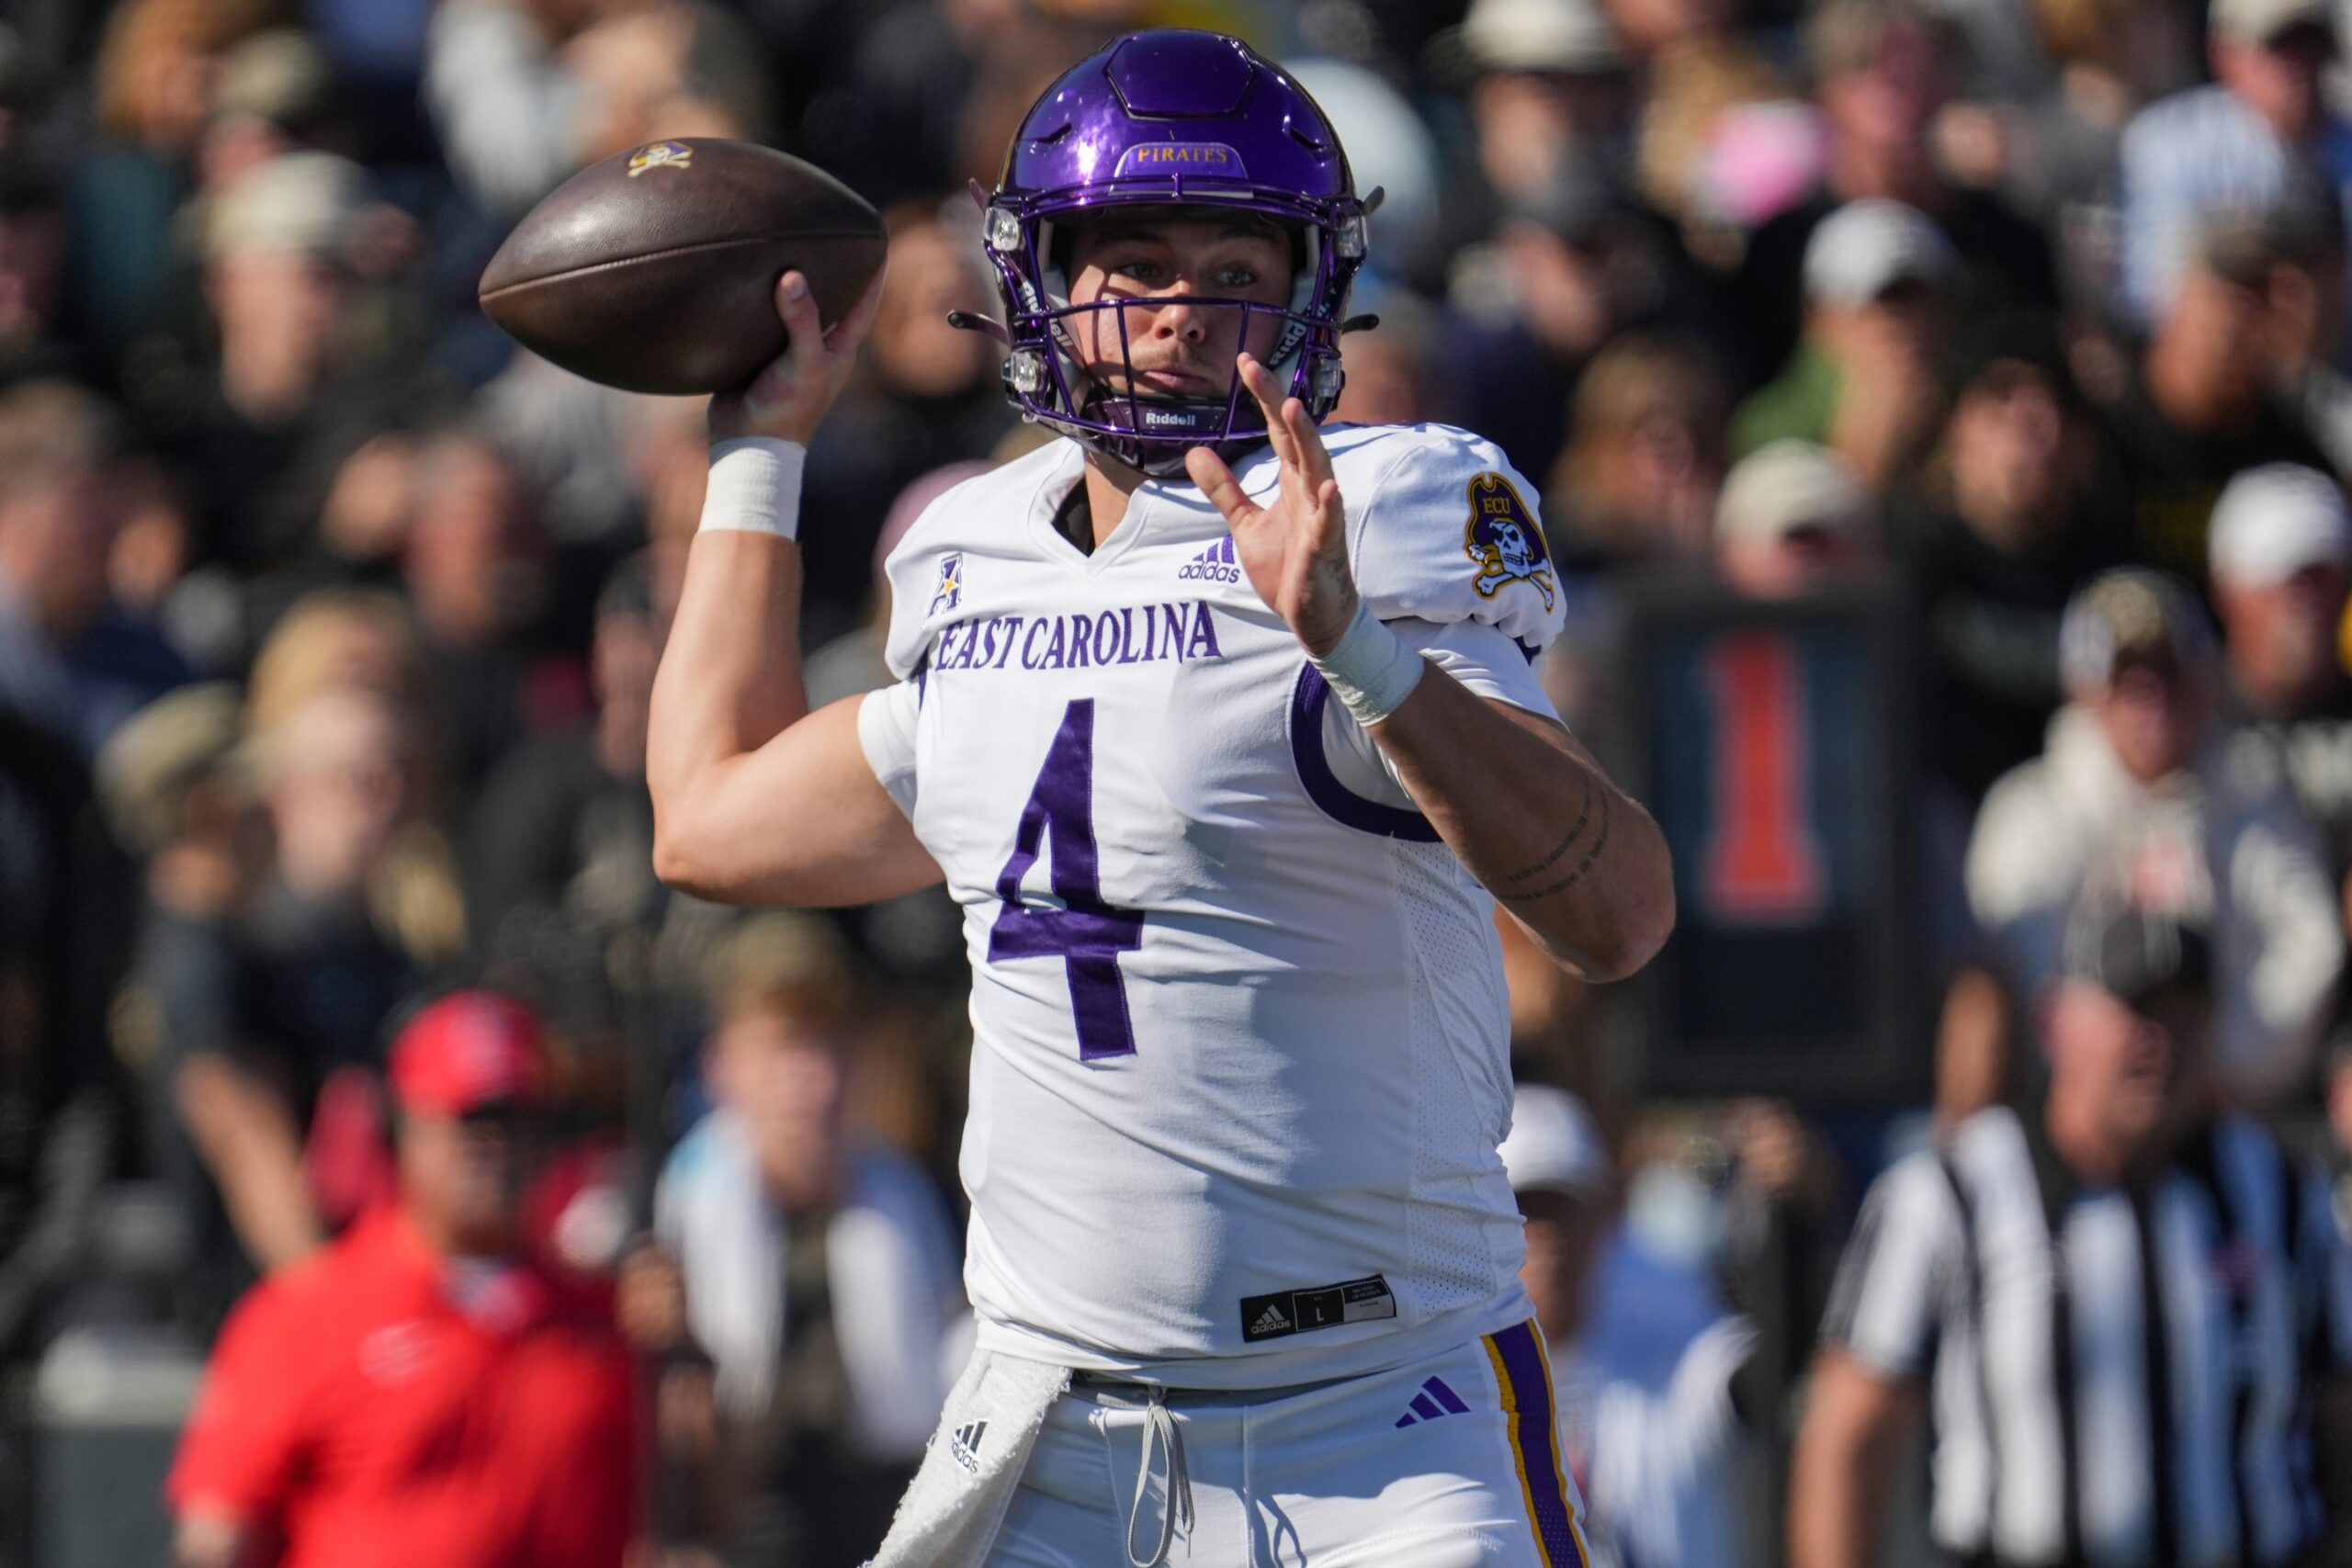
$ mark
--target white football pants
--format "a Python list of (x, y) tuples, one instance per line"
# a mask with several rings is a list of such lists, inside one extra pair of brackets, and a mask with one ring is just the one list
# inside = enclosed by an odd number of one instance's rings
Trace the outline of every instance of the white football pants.
[(989, 1560), (989, 1568), (1113, 1568), (1153, 1560), (1166, 1532), (1166, 1563), (1220, 1568), (1588, 1568), (1577, 1493), (1561, 1462), (1547, 1356), (1531, 1322), (1399, 1369), (1290, 1391), (1173, 1393), (1156, 1401), (1136, 1385), (1080, 1382), (1052, 1404)]

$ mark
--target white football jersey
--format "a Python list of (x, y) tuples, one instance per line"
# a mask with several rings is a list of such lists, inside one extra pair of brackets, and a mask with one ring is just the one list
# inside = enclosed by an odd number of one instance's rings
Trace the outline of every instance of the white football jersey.
[[(1055, 512), (1081, 477), (1084, 450), (1065, 439), (956, 488), (928, 509), (890, 558), (889, 661), (903, 683), (867, 697), (858, 721), (865, 752), (966, 911), (975, 1034), (961, 1174), (972, 1204), (966, 1280), (985, 1348), (1184, 1387), (1269, 1387), (1374, 1370), (1524, 1318), (1520, 1216), (1496, 1151), (1510, 1122), (1509, 1021), (1491, 897), (1443, 846), (1244, 576), (1221, 516), (1187, 481), (1145, 483), (1113, 536), (1090, 556), (1055, 530)], [(1526, 485), (1491, 445), (1453, 428), (1426, 426), (1328, 428), (1358, 584), (1375, 614), (1475, 693), (1550, 713), (1529, 664), (1560, 626), (1560, 593)], [(1270, 500), (1279, 467), (1262, 447), (1236, 470), (1252, 498)]]

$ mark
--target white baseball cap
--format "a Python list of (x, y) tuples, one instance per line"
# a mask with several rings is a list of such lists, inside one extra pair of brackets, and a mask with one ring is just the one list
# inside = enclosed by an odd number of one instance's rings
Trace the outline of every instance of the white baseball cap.
[(2334, 37), (2335, 20), (2329, 0), (2214, 0), (2209, 14), (2212, 31), (2249, 43), (2267, 44), (2297, 27), (2315, 27)]
[(2325, 565), (2352, 568), (2352, 520), (2342, 490), (2330, 477), (2306, 467), (2278, 462), (2236, 475), (2222, 491), (2211, 516), (2208, 562), (2212, 578), (2254, 587), (2281, 583), (2310, 566)]
[(2060, 618), (2059, 649), (2062, 681), (2071, 695), (2079, 696), (2107, 689), (2125, 658), (2168, 659), (2191, 678), (2200, 678), (2211, 668), (2214, 653), (2211, 635), (2201, 608), (2184, 585), (2163, 573), (2143, 568), (2119, 568), (2105, 572), (2075, 592)]
[(1809, 240), (1803, 268), (1807, 299), (1832, 305), (1858, 306), (1874, 301), (1894, 285), (1905, 282), (1944, 283), (1955, 270), (1954, 252), (1941, 230), (1923, 213), (1905, 204), (1877, 197), (1848, 202), (1821, 221)]
[(1521, 1084), (1516, 1089), (1511, 1130), (1498, 1150), (1513, 1190), (1556, 1189), (1589, 1199), (1605, 1195), (1611, 1180), (1611, 1164), (1595, 1123), (1580, 1099), (1564, 1090), (1541, 1084)]
[(209, 255), (216, 257), (251, 252), (289, 252), (333, 257), (341, 250), (368, 198), (369, 177), (363, 166), (337, 155), (317, 151), (298, 151), (279, 155), (239, 175), (212, 202), (206, 238)]
[(1474, 0), (1463, 23), (1434, 39), (1431, 51), (1442, 75), (1459, 78), (1489, 72), (1510, 72), (1570, 75), (1610, 74), (1625, 69), (1626, 60), (1614, 28), (1594, 0)]
[(1831, 450), (1808, 441), (1786, 439), (1768, 444), (1735, 465), (1727, 475), (1718, 499), (1715, 523), (1718, 537), (1751, 544), (1772, 544), (1807, 526), (1839, 536), (1866, 533), (1871, 515), (1871, 498), (1850, 465)]

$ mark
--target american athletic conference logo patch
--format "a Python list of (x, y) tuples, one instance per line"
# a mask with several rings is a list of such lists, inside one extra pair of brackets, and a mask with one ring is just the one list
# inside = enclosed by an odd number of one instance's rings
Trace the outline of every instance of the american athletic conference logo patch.
[(1539, 525), (1512, 484), (1498, 472), (1482, 472), (1472, 479), (1466, 486), (1469, 512), (1464, 532), (1464, 552), (1478, 569), (1474, 585), (1480, 595), (1489, 599), (1512, 581), (1527, 581), (1540, 592), (1547, 611), (1555, 604), (1556, 588), (1547, 546)]
[(961, 552), (947, 554), (941, 559), (935, 591), (926, 613), (927, 617), (954, 610), (960, 604), (963, 559)]

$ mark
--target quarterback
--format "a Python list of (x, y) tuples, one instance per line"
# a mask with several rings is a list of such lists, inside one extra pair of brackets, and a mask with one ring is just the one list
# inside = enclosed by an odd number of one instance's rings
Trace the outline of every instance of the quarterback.
[(718, 900), (828, 907), (944, 883), (966, 915), (974, 1042), (961, 1173), (971, 1204), (967, 1279), (980, 1339), (881, 1556), (882, 1564), (1153, 1564), (1181, 1551), (1201, 1564), (1579, 1564), (1584, 1550), (1554, 1429), (1544, 1353), (1518, 1282), (1521, 1224), (1498, 1151), (1512, 1106), (1496, 901), (1565, 965), (1600, 980), (1639, 968), (1672, 926), (1669, 859), (1655, 825), (1558, 723), (1530, 669), (1562, 614), (1531, 487), (1487, 441), (1448, 427), (1318, 427), (1339, 395), (1339, 338), (1368, 215), (1330, 125), (1294, 80), (1237, 41), (1200, 31), (1134, 34), (1070, 70), (1029, 111), (984, 214), (984, 243), (1003, 290), (1007, 395), (1063, 438), (944, 494), (890, 558), (892, 688), (809, 712), (797, 660), (797, 486), (804, 447), (848, 373), (875, 296), (825, 333), (797, 275), (777, 294), (794, 346), (743, 394), (713, 400), (710, 492), (656, 687), (649, 763), (662, 878)]

